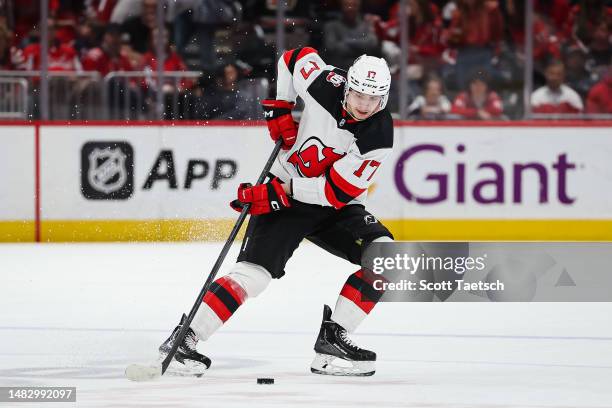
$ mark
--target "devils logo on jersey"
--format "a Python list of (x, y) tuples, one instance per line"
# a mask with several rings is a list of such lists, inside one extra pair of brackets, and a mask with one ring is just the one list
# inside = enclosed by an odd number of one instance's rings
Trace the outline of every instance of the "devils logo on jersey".
[(304, 177), (317, 177), (321, 175), (337, 160), (343, 157), (345, 153), (336, 153), (333, 148), (325, 146), (319, 138), (312, 136), (303, 143), (297, 151), (296, 151), (288, 158), (288, 162), (294, 165), (299, 174)]

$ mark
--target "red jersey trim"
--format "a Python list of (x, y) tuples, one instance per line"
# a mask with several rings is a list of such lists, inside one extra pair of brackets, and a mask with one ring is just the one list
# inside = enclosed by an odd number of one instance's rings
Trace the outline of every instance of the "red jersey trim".
[(333, 166), (330, 169), (330, 173), (331, 181), (344, 192), (352, 197), (356, 197), (363, 193), (367, 189), (363, 188), (360, 188), (352, 184), (346, 180), (337, 172)]

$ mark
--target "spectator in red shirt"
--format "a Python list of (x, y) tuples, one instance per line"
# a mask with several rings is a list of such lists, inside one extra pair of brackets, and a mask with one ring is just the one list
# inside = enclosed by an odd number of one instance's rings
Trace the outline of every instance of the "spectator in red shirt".
[[(49, 71), (81, 71), (82, 67), (76, 52), (74, 48), (66, 43), (62, 43), (56, 35), (54, 21), (50, 19), (48, 27), (48, 65)], [(39, 42), (31, 44), (24, 48), (23, 53), (25, 64), (24, 68), (27, 70), (40, 70), (41, 64), (41, 46)]]
[(531, 102), (533, 113), (559, 114), (572, 113), (580, 113), (583, 109), (583, 104), (579, 94), (568, 86), (564, 84), (565, 76), (565, 71), (564, 64), (559, 61), (554, 61), (546, 67), (545, 75), (547, 85), (540, 88), (533, 92), (531, 96)]
[(608, 114), (612, 113), (612, 66), (608, 66), (608, 71), (601, 81), (595, 84), (590, 91), (587, 97), (586, 106), (586, 112), (594, 114)]
[(133, 68), (128, 58), (121, 54), (120, 50), (121, 44), (121, 35), (120, 26), (113, 24), (109, 24), (106, 29), (102, 40), (102, 44), (98, 47), (91, 49), (83, 59), (83, 68), (87, 71), (98, 71), (103, 77), (112, 71), (131, 71)]
[(460, 93), (455, 99), (452, 106), (451, 113), (465, 119), (479, 119), (484, 120), (499, 119), (503, 113), (503, 106), (502, 101), (496, 92), (489, 90), (487, 73), (483, 70), (479, 70), (472, 75), (468, 86), (468, 90)]
[(503, 18), (496, 0), (457, 0), (457, 8), (453, 12), (450, 25), (445, 34), (445, 38), (448, 45), (457, 49), (457, 54), (455, 68), (456, 72), (457, 86), (461, 88), (465, 88), (471, 72), (477, 67), (481, 67), (493, 74), (495, 73), (491, 61), (498, 51), (501, 43), (504, 26)]
[(63, 43), (73, 45), (76, 35), (76, 30), (78, 26), (78, 21), (79, 17), (83, 12), (83, 5), (81, 0), (49, 0), (50, 14), (54, 21), (56, 29), (56, 37)]
[[(102, 44), (98, 47), (91, 49), (83, 59), (83, 66), (86, 71), (96, 71), (105, 76), (114, 71), (132, 71), (133, 69), (129, 59), (121, 53), (121, 31), (119, 26), (115, 24), (109, 24), (106, 28), (102, 41)], [(124, 119), (127, 117), (132, 118), (137, 118), (140, 113), (136, 111), (143, 104), (138, 104), (141, 100), (138, 88), (136, 83), (133, 79), (129, 80), (121, 77), (115, 77), (108, 81), (107, 88), (109, 115), (111, 119), (119, 118)], [(96, 84), (89, 84), (91, 86), (95, 88)]]
[[(564, 26), (568, 15), (571, 9), (570, 0), (534, 0), (534, 10), (536, 14), (540, 16), (541, 19), (545, 20), (545, 24), (550, 24), (555, 32), (559, 33), (558, 35), (563, 36)], [(525, 0), (515, 0), (518, 2), (525, 3)]]
[[(562, 27), (566, 15), (560, 16), (560, 13), (550, 13), (549, 7), (558, 7), (562, 10), (566, 8), (569, 12), (569, 3), (565, 0), (553, 0), (547, 1), (541, 0), (535, 3), (535, 10), (533, 22), (533, 48), (534, 70), (542, 74), (546, 65), (551, 59), (561, 59), (562, 55), (561, 50), (563, 36)], [(525, 35), (525, 0), (507, 0), (506, 5), (508, 16), (509, 31), (513, 42), (515, 51), (521, 55), (520, 59), (524, 59)]]
[[(162, 36), (164, 44), (165, 54), (166, 54), (164, 62), (164, 71), (186, 71), (187, 68), (181, 57), (178, 54), (170, 45), (168, 41), (168, 32), (164, 28)], [(157, 66), (156, 53), (157, 45), (158, 29), (156, 28), (152, 30), (151, 45), (149, 49), (144, 53), (143, 57), (142, 70), (148, 70), (157, 71)]]
[[(193, 82), (184, 78), (177, 78), (174, 76), (165, 78), (162, 88), (165, 98), (164, 119), (179, 119), (180, 113), (183, 109), (182, 104), (185, 95), (184, 91), (192, 86)], [(140, 69), (146, 73), (141, 85), (142, 90), (147, 97), (148, 102), (151, 103), (155, 100), (158, 87), (158, 81), (156, 75), (158, 67), (156, 52), (158, 35), (158, 29), (154, 28), (151, 33), (151, 40), (149, 49), (144, 53)], [(167, 30), (162, 31), (163, 44), (165, 51), (165, 57), (163, 67), (163, 71), (171, 72), (182, 71), (186, 71), (187, 67), (181, 58), (169, 44), (169, 38)], [(174, 106), (175, 99), (179, 106)], [(174, 116), (176, 112), (179, 117)], [(175, 98), (175, 94), (180, 96)]]

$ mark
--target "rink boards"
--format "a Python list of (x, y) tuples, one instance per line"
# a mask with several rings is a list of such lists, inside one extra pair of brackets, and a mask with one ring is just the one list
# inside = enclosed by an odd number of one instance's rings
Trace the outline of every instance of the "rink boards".
[[(265, 126), (256, 122), (160, 123), (106, 122), (97, 124), (65, 123), (4, 124), (0, 126), (0, 170), (4, 176), (0, 193), (0, 241), (126, 241), (221, 240), (226, 236), (237, 214), (228, 205), (241, 181), (254, 182), (272, 148)], [(390, 228), (398, 240), (612, 240), (612, 234), (612, 122), (559, 122), (401, 123), (397, 122), (392, 156), (376, 170), (375, 181), (369, 191), (368, 208)]]

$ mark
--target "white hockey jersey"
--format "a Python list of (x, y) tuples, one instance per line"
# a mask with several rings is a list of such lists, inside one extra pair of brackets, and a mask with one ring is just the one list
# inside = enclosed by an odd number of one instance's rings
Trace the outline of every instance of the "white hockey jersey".
[(281, 150), (270, 172), (286, 183), (291, 183), (292, 196), (296, 200), (307, 203), (333, 207), (338, 209), (348, 204), (365, 203), (368, 187), (375, 179), (377, 170), (392, 150), (393, 142), (393, 125), (391, 116), (387, 109), (383, 109), (364, 121), (355, 121), (345, 110), (342, 105), (346, 75), (345, 71), (325, 64), (314, 48), (306, 47), (285, 52), (278, 62), (277, 99), (295, 102), (298, 95), (304, 100), (305, 106), (300, 123), (296, 142), (290, 150)]

